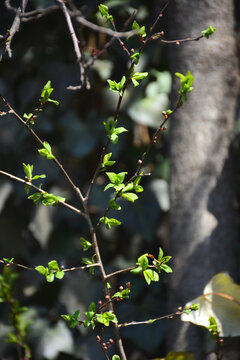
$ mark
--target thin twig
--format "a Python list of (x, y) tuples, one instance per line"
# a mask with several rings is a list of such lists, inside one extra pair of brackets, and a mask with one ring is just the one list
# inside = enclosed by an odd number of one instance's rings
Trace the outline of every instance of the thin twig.
[[(97, 263), (93, 263), (95, 264), (83, 265), (85, 266), (74, 267), (66, 269), (62, 269), (63, 272), (66, 272), (80, 270), (84, 270), (93, 267), (99, 267), (99, 264)], [(17, 263), (13, 262), (9, 263), (6, 263), (6, 261), (0, 259), (0, 263), (1, 263), (7, 266), (13, 266), (11, 265), (18, 267), (25, 269), (25, 270), (36, 271), (36, 269), (32, 267), (30, 267)]]
[[(21, 18), (20, 14), (24, 12), (28, 2), (28, 0), (25, 0), (24, 4), (23, 5), (21, 10), (20, 6), (17, 10), (16, 15), (13, 22), (11, 27), (9, 31), (10, 35), (10, 37), (6, 45), (6, 51), (7, 51), (10, 58), (12, 57), (11, 44), (13, 38), (16, 33), (17, 31), (18, 33), (21, 23)], [(12, 7), (10, 3), (10, 0), (5, 0), (5, 3), (6, 7), (12, 10)]]
[(162, 316), (157, 318), (136, 322), (138, 321), (133, 321), (128, 323), (124, 323), (118, 324), (119, 329), (120, 328), (123, 327), (139, 325), (149, 325), (153, 323), (154, 322), (159, 321), (165, 319), (170, 319), (176, 316), (179, 316), (186, 312), (184, 311), (186, 310), (178, 310), (177, 312), (167, 315)]
[(79, 86), (72, 86), (68, 87), (68, 89), (73, 90), (81, 89), (84, 84), (85, 86), (86, 81), (85, 70), (83, 66), (83, 58), (80, 49), (80, 45), (79, 47), (80, 42), (77, 37), (72, 23), (71, 18), (69, 14), (65, 4), (63, 0), (56, 0), (61, 6), (64, 15), (66, 20), (70, 35), (71, 36), (78, 64), (79, 64), (80, 78), (80, 82)]
[[(34, 185), (30, 182), (23, 179), (15, 176), (11, 174), (4, 171), (0, 170), (0, 174), (4, 175), (12, 179), (20, 182), (32, 187), (33, 188), (39, 192), (43, 194), (46, 194), (47, 192), (38, 187)], [(86, 217), (85, 213), (71, 205), (65, 202), (59, 200), (59, 204), (60, 204), (68, 208), (86, 219)]]
[(167, 40), (161, 39), (159, 40), (163, 43), (170, 44), (175, 44), (179, 45), (180, 43), (192, 41), (198, 41), (202, 38), (204, 37), (202, 33), (201, 35), (193, 38), (188, 37), (188, 38), (176, 40)]

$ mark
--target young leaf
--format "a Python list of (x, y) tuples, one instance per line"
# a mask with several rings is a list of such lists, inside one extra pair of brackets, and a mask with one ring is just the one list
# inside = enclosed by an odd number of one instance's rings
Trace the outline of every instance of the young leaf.
[(45, 275), (47, 271), (47, 270), (44, 266), (40, 265), (36, 267), (35, 266), (35, 270), (37, 270), (40, 274)]
[(138, 196), (134, 193), (126, 192), (125, 194), (125, 192), (121, 194), (121, 197), (125, 198), (127, 201), (134, 202), (138, 199)]
[(148, 72), (143, 72), (145, 73), (136, 73), (132, 75), (131, 79), (135, 88), (136, 87), (139, 85), (138, 79), (139, 80), (146, 78), (148, 76)]
[(44, 200), (42, 200), (42, 204), (46, 206), (51, 205), (55, 206), (60, 202), (65, 202), (66, 199), (64, 197), (58, 196), (53, 195), (53, 194), (46, 193), (44, 194), (43, 195)]
[(38, 151), (40, 154), (41, 155), (47, 158), (48, 159), (53, 159), (55, 158), (53, 154), (52, 155), (51, 147), (45, 140), (43, 143), (44, 147), (43, 149), (39, 149)]
[(96, 318), (97, 322), (101, 323), (106, 326), (109, 326), (110, 322), (116, 323), (118, 322), (115, 314), (114, 314), (110, 312), (106, 312), (101, 314), (96, 314)]
[(108, 9), (109, 8), (105, 5), (101, 4), (97, 7), (99, 8), (99, 12), (100, 12), (102, 16), (106, 17), (106, 22), (109, 21), (113, 22), (111, 21), (113, 21), (113, 16), (109, 14)]
[(147, 269), (149, 264), (148, 259), (148, 255), (147, 253), (142, 255), (138, 258), (138, 263), (142, 269), (143, 270)]
[(118, 92), (120, 96), (123, 96), (123, 93), (124, 85), (126, 81), (126, 77), (124, 75), (119, 83), (118, 83), (115, 81), (113, 81), (109, 79), (107, 81), (109, 85), (111, 91), (116, 92)]
[(107, 229), (111, 229), (111, 226), (116, 226), (121, 224), (121, 222), (116, 219), (113, 218), (109, 218), (105, 216), (105, 217), (100, 218), (100, 220), (99, 221), (103, 223), (103, 225), (104, 223)]
[(33, 204), (38, 205), (40, 201), (41, 201), (43, 197), (43, 193), (39, 192), (37, 192), (33, 194), (29, 196), (28, 195), (28, 199), (34, 200), (32, 201), (35, 203)]
[(147, 269), (143, 271), (144, 276), (146, 281), (149, 286), (151, 282), (152, 281), (157, 281), (155, 282), (159, 281), (159, 276), (157, 272), (151, 269)]
[(44, 104), (47, 102), (52, 102), (56, 105), (59, 105), (59, 102), (55, 100), (50, 99), (50, 96), (53, 90), (53, 88), (51, 86), (51, 81), (48, 81), (44, 87), (43, 88), (41, 93), (41, 97), (40, 102)]
[(139, 266), (136, 268), (129, 271), (135, 275), (139, 274), (142, 270), (143, 270), (141, 266)]
[[(121, 210), (121, 206), (116, 202), (114, 198), (110, 200), (109, 203), (110, 208), (116, 210)], [(110, 185), (112, 185), (111, 183)]]
[(137, 34), (138, 32), (138, 36), (139, 35), (142, 37), (146, 37), (146, 35), (145, 26), (140, 27), (140, 26), (137, 22), (135, 19), (132, 25), (132, 30), (138, 30)]
[[(188, 71), (185, 77), (183, 74), (177, 72), (177, 73), (174, 74), (178, 77), (179, 77), (181, 84), (180, 91), (179, 89), (179, 94), (182, 95), (182, 98), (185, 102), (187, 99), (187, 93), (191, 92), (194, 88), (192, 86), (194, 79), (194, 78), (190, 71)], [(180, 105), (181, 107), (181, 104)]]
[(25, 173), (27, 179), (32, 179), (33, 167), (33, 165), (22, 163), (24, 169), (24, 173)]
[(80, 237), (80, 241), (83, 248), (83, 251), (87, 251), (93, 244), (85, 239), (86, 238)]
[(112, 356), (112, 360), (121, 360), (120, 356), (119, 356), (115, 354), (115, 355)]
[(68, 315), (70, 314), (65, 315), (61, 315), (61, 316), (68, 324), (70, 328), (74, 328), (78, 325), (79, 321), (78, 319), (80, 315), (80, 310), (76, 310), (78, 311), (75, 311), (73, 315)]
[(103, 159), (103, 163), (101, 165), (102, 168), (106, 168), (105, 167), (114, 165), (116, 162), (117, 161), (110, 161), (111, 155), (112, 157), (112, 153), (109, 153), (105, 155)]
[(216, 28), (214, 28), (211, 26), (210, 25), (207, 29), (201, 32), (204, 37), (209, 38), (209, 36), (211, 36), (216, 30)]

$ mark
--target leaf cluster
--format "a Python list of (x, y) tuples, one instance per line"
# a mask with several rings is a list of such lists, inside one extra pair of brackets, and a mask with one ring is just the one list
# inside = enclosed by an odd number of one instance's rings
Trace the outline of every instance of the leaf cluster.
[(38, 272), (46, 277), (47, 282), (53, 282), (54, 280), (54, 278), (61, 279), (64, 277), (64, 271), (61, 269), (60, 268), (57, 261), (55, 260), (53, 260), (49, 262), (47, 267), (45, 267), (42, 265), (40, 265), (34, 268), (38, 271)]

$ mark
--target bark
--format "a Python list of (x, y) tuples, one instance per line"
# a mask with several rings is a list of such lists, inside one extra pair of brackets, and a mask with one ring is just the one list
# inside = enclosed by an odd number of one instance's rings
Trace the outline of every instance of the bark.
[[(176, 71), (185, 74), (189, 69), (195, 77), (194, 92), (189, 95), (183, 109), (179, 110), (171, 121), (171, 170), (170, 193), (171, 204), (170, 217), (170, 253), (174, 258), (173, 272), (169, 287), (169, 300), (171, 311), (200, 295), (209, 279), (216, 273), (227, 272), (234, 277), (237, 266), (236, 248), (237, 236), (234, 172), (230, 148), (232, 139), (238, 91), (238, 66), (234, 33), (234, 17), (233, 0), (203, 0), (199, 2), (191, 0), (173, 0), (169, 9), (169, 39), (179, 39), (197, 36), (210, 25), (217, 28), (215, 34), (208, 39), (173, 46), (171, 50), (171, 69), (174, 74)], [(196, 359), (207, 359), (202, 338), (202, 330), (196, 326), (173, 319), (169, 322), (168, 345), (169, 350), (194, 352)], [(173, 84), (174, 93), (176, 97), (180, 81), (176, 78)]]

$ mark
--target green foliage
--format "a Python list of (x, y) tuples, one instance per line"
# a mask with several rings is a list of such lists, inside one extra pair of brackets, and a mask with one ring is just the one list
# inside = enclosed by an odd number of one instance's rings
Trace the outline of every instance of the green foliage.
[(119, 83), (118, 83), (115, 81), (113, 81), (109, 79), (107, 81), (109, 85), (111, 91), (116, 92), (118, 92), (120, 96), (123, 96), (124, 87), (126, 82), (126, 78), (124, 75)]
[(209, 319), (209, 324), (208, 329), (210, 333), (211, 331), (211, 335), (215, 338), (219, 336), (219, 332), (216, 320), (215, 319), (212, 315)]
[(43, 143), (44, 148), (43, 149), (39, 149), (38, 151), (40, 155), (46, 157), (48, 160), (53, 159), (55, 158), (53, 154), (52, 153), (51, 147), (45, 140)]
[[(12, 297), (12, 293), (14, 284), (16, 280), (19, 276), (17, 273), (13, 272), (9, 266), (4, 266), (3, 270), (3, 274), (0, 274), (0, 303), (6, 302), (10, 302)], [(4, 260), (6, 264), (10, 264), (12, 259), (8, 259), (4, 258), (3, 260)]]
[(105, 216), (103, 217), (101, 217), (99, 221), (105, 225), (108, 230), (111, 229), (111, 226), (116, 226), (121, 225), (121, 222), (114, 218), (109, 218)]
[[(136, 268), (131, 270), (131, 274), (132, 273), (136, 275), (142, 272), (143, 272), (144, 277), (148, 285), (150, 285), (152, 281), (156, 281), (155, 282), (159, 281), (159, 274), (162, 270), (168, 273), (172, 272), (172, 269), (167, 265), (166, 264), (171, 258), (171, 256), (163, 256), (164, 254), (161, 248), (159, 248), (159, 252), (158, 259), (155, 259), (153, 255), (149, 255), (147, 252), (139, 257), (137, 263), (136, 262), (137, 267)], [(149, 263), (149, 258), (154, 260), (152, 261), (153, 265), (151, 267)], [(152, 268), (153, 266), (155, 269), (154, 271)]]
[(108, 167), (113, 165), (117, 162), (115, 161), (110, 160), (110, 159), (112, 155), (112, 153), (109, 153), (104, 156), (103, 161), (101, 165), (102, 170), (105, 170), (107, 166)]
[(42, 204), (46, 206), (53, 205), (51, 206), (56, 206), (60, 203), (58, 202), (65, 202), (66, 199), (65, 198), (60, 196), (56, 196), (52, 194), (45, 192), (37, 192), (33, 194), (29, 196), (28, 195), (28, 199), (33, 200), (33, 201), (37, 206), (42, 200)]
[[(86, 265), (91, 265), (95, 263), (96, 254), (94, 254), (91, 259), (90, 259), (86, 257), (82, 258), (81, 262)], [(89, 270), (90, 274), (93, 275), (94, 275), (94, 267), (90, 267)]]
[[(40, 178), (46, 178), (46, 176), (45, 174), (37, 175), (33, 176), (33, 165), (22, 163), (24, 170), (26, 176), (25, 176), (28, 182), (32, 183), (33, 180), (36, 180)], [(27, 184), (25, 184), (25, 190), (28, 195), (31, 186)]]
[(194, 303), (190, 305), (184, 307), (184, 312), (187, 316), (188, 315), (193, 311), (195, 311), (199, 310), (199, 304), (194, 304)]
[(214, 28), (211, 26), (209, 26), (206, 30), (202, 31), (202, 35), (207, 38), (209, 38), (209, 36), (211, 36), (216, 30), (216, 28)]
[(90, 247), (92, 247), (93, 244), (85, 239), (86, 238), (81, 237), (80, 240), (81, 244), (83, 248), (83, 251), (87, 251)]
[(129, 131), (123, 127), (120, 127), (116, 128), (115, 126), (117, 122), (117, 120), (115, 120), (109, 119), (108, 122), (105, 122), (103, 123), (108, 134), (108, 137), (114, 145), (115, 144), (118, 142), (118, 135), (124, 132)]
[(61, 316), (68, 324), (70, 328), (74, 328), (79, 324), (79, 320), (78, 319), (80, 315), (80, 310), (77, 310), (73, 313), (75, 314), (70, 315), (70, 314), (65, 315), (61, 315)]
[(120, 356), (116, 355), (113, 355), (112, 358), (112, 360), (121, 360)]
[(106, 18), (106, 21), (104, 22), (108, 22), (108, 21), (112, 22), (113, 20), (113, 16), (109, 14), (108, 10), (108, 6), (101, 4), (98, 7), (99, 11), (102, 16)]
[(136, 72), (138, 73), (132, 74), (131, 79), (134, 86), (135, 87), (139, 86), (139, 82), (138, 81), (143, 79), (147, 77), (148, 76), (148, 72), (144, 72), (142, 73)]
[(64, 272), (63, 270), (59, 268), (58, 262), (55, 260), (53, 260), (49, 262), (47, 267), (40, 265), (34, 268), (38, 271), (38, 272), (46, 277), (47, 282), (53, 282), (54, 280), (54, 278), (62, 279), (64, 276)]
[(59, 105), (59, 102), (55, 100), (52, 100), (50, 97), (51, 94), (54, 89), (51, 86), (51, 81), (48, 81), (43, 88), (41, 93), (41, 97), (40, 100), (39, 100), (41, 104), (46, 104), (44, 103), (51, 102), (55, 104), (55, 105)]
[(118, 321), (115, 314), (111, 312), (107, 311), (105, 312), (100, 314), (96, 314), (96, 321), (108, 327), (112, 321), (112, 323), (117, 323)]
[[(179, 93), (184, 101), (187, 101), (187, 93), (189, 93), (194, 89), (192, 86), (194, 79), (194, 78), (190, 71), (188, 71), (186, 75), (184, 75), (180, 73), (176, 72), (175, 75), (180, 78), (181, 86), (179, 92)], [(181, 101), (180, 106), (182, 106), (182, 102)]]
[(132, 30), (137, 30), (137, 34), (140, 36), (144, 38), (145, 36), (146, 38), (146, 33), (145, 26), (140, 27), (140, 26), (136, 20), (134, 20), (132, 26)]
[(113, 298), (117, 298), (122, 300), (125, 299), (129, 299), (130, 293), (131, 292), (130, 289), (130, 284), (127, 284), (127, 286), (124, 290), (124, 288), (117, 292), (111, 297)]

